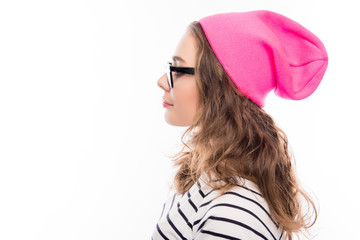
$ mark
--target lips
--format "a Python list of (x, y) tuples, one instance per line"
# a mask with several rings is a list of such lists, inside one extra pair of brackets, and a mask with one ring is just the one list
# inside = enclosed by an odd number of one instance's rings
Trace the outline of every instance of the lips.
[(164, 105), (168, 106), (172, 106), (174, 105), (170, 103), (163, 98), (162, 101), (163, 99), (163, 105), (166, 106)]

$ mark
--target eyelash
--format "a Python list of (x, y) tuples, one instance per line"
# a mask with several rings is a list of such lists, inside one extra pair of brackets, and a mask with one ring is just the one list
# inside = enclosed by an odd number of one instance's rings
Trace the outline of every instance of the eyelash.
[(180, 77), (185, 74), (180, 72), (175, 72), (175, 77)]

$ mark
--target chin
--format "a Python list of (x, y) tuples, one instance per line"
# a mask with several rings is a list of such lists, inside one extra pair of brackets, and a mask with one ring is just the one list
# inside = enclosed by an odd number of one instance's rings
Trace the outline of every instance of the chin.
[(192, 124), (188, 122), (190, 121), (186, 121), (183, 119), (175, 118), (175, 117), (170, 115), (170, 114), (165, 113), (165, 120), (169, 125), (181, 127), (186, 127), (191, 125)]

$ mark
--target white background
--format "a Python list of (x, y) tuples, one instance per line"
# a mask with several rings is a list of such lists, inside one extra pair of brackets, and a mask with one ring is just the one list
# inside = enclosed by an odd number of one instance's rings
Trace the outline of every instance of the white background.
[(170, 59), (178, 41), (190, 22), (214, 13), (266, 9), (281, 13), (297, 21), (312, 31), (325, 43), (329, 56), (329, 67), (317, 91), (308, 99), (298, 102), (282, 100), (270, 94), (265, 108), (287, 134), (296, 158), (298, 175), (305, 188), (316, 197), (320, 208), (319, 220), (312, 231), (316, 239), (358, 239), (359, 191), (359, 102), (360, 36), (359, 31), (360, 13), (356, 1), (303, 0), (299, 1), (279, 0), (246, 1), (234, 0), (221, 1), (209, 0), (196, 1), (184, 0), (85, 1), (75, 0), (50, 1), (0, 0), (0, 240), (23, 239), (149, 239), (161, 212), (163, 203), (166, 199), (174, 170), (169, 156), (175, 153), (180, 144), (180, 137), (184, 129), (168, 126), (163, 119), (162, 92), (156, 85), (157, 78), (164, 73), (164, 64)]

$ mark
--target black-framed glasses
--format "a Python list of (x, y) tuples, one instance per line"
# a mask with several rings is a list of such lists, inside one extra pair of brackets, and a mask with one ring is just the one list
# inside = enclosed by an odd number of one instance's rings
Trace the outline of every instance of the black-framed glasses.
[[(187, 74), (194, 75), (195, 73), (195, 68), (189, 67), (180, 67), (172, 66), (172, 63), (170, 62), (168, 62), (166, 68), (167, 66), (167, 75), (168, 83), (171, 89), (172, 87), (173, 89), (174, 84), (173, 86), (174, 80), (178, 77), (179, 77), (183, 74)], [(173, 76), (173, 72), (175, 73)]]

